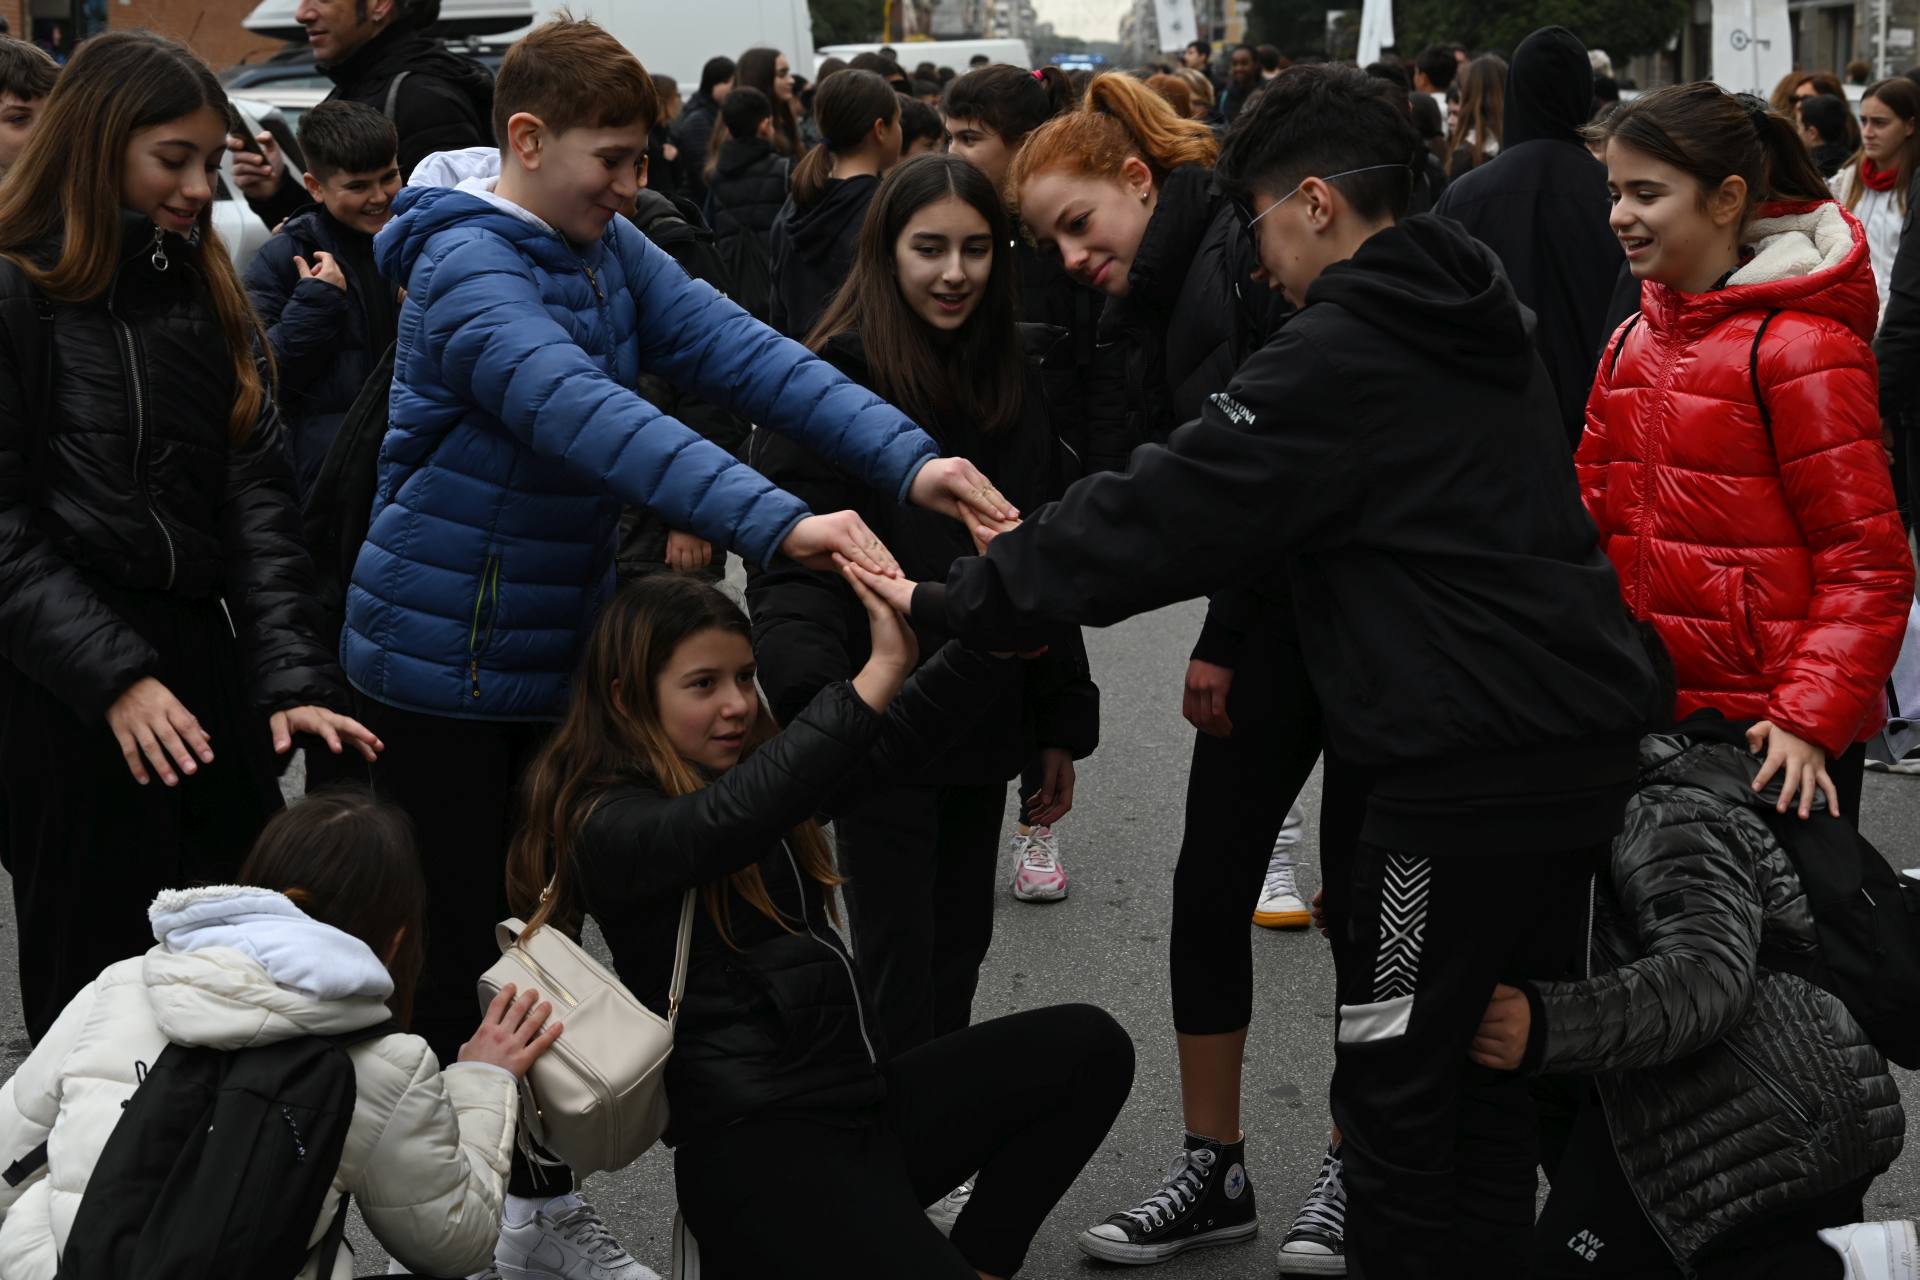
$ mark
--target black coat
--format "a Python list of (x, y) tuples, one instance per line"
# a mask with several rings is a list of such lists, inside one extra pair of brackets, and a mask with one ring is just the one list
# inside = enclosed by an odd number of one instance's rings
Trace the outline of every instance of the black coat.
[[(1046, 622), (1100, 625), (1235, 584), (1287, 580), (1330, 748), (1358, 767), (1377, 770), (1366, 837), (1387, 847), (1433, 847), (1435, 828), (1417, 817), (1447, 795), (1529, 797), (1513, 815), (1515, 848), (1581, 848), (1611, 837), (1633, 776), (1635, 741), (1659, 699), (1652, 670), (1580, 498), (1548, 381), (1528, 336), (1525, 316), (1491, 253), (1445, 220), (1422, 216), (1380, 232), (1314, 282), (1305, 305), (1167, 445), (1142, 448), (1125, 475), (1093, 474), (977, 556), (957, 560), (945, 583), (916, 590), (914, 616), (996, 649), (1045, 642)], [(1461, 827), (1500, 830), (1488, 819)]]
[(766, 239), (787, 200), (791, 163), (767, 141), (758, 137), (749, 139), (727, 139), (722, 145), (711, 182), (707, 186), (707, 208), (716, 236), (751, 235)]
[(1611, 205), (1604, 166), (1595, 160), (1579, 136), (1590, 106), (1591, 72), (1584, 45), (1560, 28), (1547, 28), (1523, 40), (1510, 69), (1505, 140), (1499, 154), (1450, 183), (1433, 211), (1454, 220), (1497, 254), (1521, 303), (1536, 314), (1535, 342), (1553, 382), (1568, 443), (1577, 446), (1599, 353), (1607, 337), (1606, 315), (1624, 253), (1609, 224)]
[(685, 104), (680, 115), (670, 127), (670, 137), (679, 151), (681, 193), (697, 203), (704, 203), (708, 187), (705, 177), (705, 167), (719, 115), (719, 105), (709, 95), (696, 92)]
[(731, 888), (726, 892), (731, 948), (702, 904), (696, 907), (686, 987), (666, 1080), (674, 1143), (754, 1115), (801, 1115), (856, 1124), (879, 1103), (885, 1088), (876, 1063), (886, 1055), (855, 967), (829, 924), (824, 893), (791, 863), (783, 839), (810, 816), (825, 818), (914, 769), (946, 737), (981, 713), (980, 688), (999, 679), (1003, 662), (953, 646), (925, 662), (882, 716), (874, 714), (845, 681), (826, 686), (779, 734), (690, 796), (670, 798), (644, 778), (604, 794), (585, 825), (576, 849), (577, 889), (569, 905), (596, 917), (623, 982), (648, 1006), (665, 1017), (682, 894), (757, 865), (771, 899), (800, 932), (779, 926)]
[(770, 231), (772, 292), (770, 300), (770, 325), (782, 333), (803, 341), (851, 271), (863, 218), (879, 184), (879, 179), (868, 174), (851, 178), (829, 180), (818, 200), (803, 209), (790, 196), (782, 206)]
[[(313, 583), (277, 413), (269, 407), (238, 445), (227, 436), (235, 383), (228, 349), (198, 265), (200, 249), (132, 214), (123, 216), (124, 257), (105, 298), (53, 304), (50, 333), (23, 272), (0, 260), (0, 451), (0, 657), (92, 723), (134, 682), (157, 671), (160, 657), (90, 584), (198, 601), (225, 600), (247, 664), (245, 683), (254, 706), (265, 714), (308, 703), (346, 709), (345, 690), (329, 647), (320, 643)], [(23, 353), (38, 348), (42, 368), (22, 368)]]
[[(1076, 759), (1090, 755), (1099, 742), (1098, 694), (1077, 629), (1057, 637), (1044, 658), (1002, 668), (987, 698), (992, 705), (969, 734), (959, 735), (911, 781), (968, 785), (1000, 783), (1018, 774), (1037, 748), (1066, 748)], [(839, 575), (783, 564), (750, 571), (747, 592), (762, 685), (778, 717), (787, 718), (809, 703), (823, 687), (857, 673), (870, 654), (865, 610)], [(755, 469), (817, 511), (856, 510), (914, 580), (941, 580), (955, 561), (973, 552), (966, 528), (949, 516), (892, 501), (784, 436), (756, 431), (750, 459)], [(1023, 416), (1005, 432), (986, 437), (969, 422), (922, 421), (945, 455), (970, 459), (1021, 511), (1036, 509), (1053, 496), (1059, 467), (1051, 415), (1037, 371), (1029, 377)], [(873, 386), (859, 334), (847, 331), (831, 340), (820, 354), (856, 383)], [(1057, 331), (1022, 326), (1037, 366), (1042, 349), (1060, 340)], [(917, 626), (922, 654), (932, 654), (948, 638), (943, 628)]]
[[(395, 335), (399, 306), (396, 288), (382, 279), (373, 258), (372, 238), (339, 223), (316, 203), (294, 214), (250, 261), (244, 278), (248, 296), (267, 331), (277, 368), (280, 399), (298, 491), (305, 495), (311, 488), (342, 419)], [(314, 278), (302, 279), (293, 260), (297, 254), (311, 266), (317, 251), (332, 253), (347, 280), (344, 290)]]
[(327, 101), (355, 101), (384, 112), (393, 79), (406, 72), (393, 105), (392, 118), (399, 139), (398, 157), (403, 179), (427, 155), (441, 151), (493, 144), (493, 78), (486, 66), (450, 51), (435, 40), (411, 30), (392, 26), (342, 61), (321, 68), (335, 85)]
[(1880, 328), (1873, 343), (1879, 370), (1879, 398), (1881, 417), (1906, 436), (1911, 449), (1913, 428), (1920, 427), (1920, 233), (1916, 233), (1914, 211), (1920, 208), (1920, 174), (1911, 186), (1897, 254), (1889, 279), (1888, 294)]
[[(1751, 787), (1756, 763), (1735, 735), (1694, 736), (1686, 727), (1641, 743), (1639, 785), (1595, 896), (1586, 980), (1528, 984), (1535, 1015), (1532, 1057), (1544, 1073), (1593, 1076), (1620, 1163), (1654, 1227), (1682, 1260), (1719, 1237), (1886, 1169), (1900, 1150), (1905, 1118), (1886, 1062), (1839, 1000), (1797, 975), (1818, 952), (1817, 932), (1794, 862), (1775, 833), (1813, 836), (1819, 827), (1771, 821), (1781, 782), (1758, 794)], [(1809, 824), (1845, 825), (1820, 813)], [(1841, 856), (1812, 848), (1805, 856)]]

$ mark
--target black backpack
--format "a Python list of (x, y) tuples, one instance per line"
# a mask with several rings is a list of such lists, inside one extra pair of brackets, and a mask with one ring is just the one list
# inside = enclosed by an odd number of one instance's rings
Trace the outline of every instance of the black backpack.
[[(719, 210), (713, 209), (719, 257), (731, 286), (727, 294), (738, 305), (763, 324), (770, 323), (770, 303), (773, 289), (770, 239), (765, 231), (756, 232), (734, 220), (727, 229), (720, 226)], [(710, 192), (708, 206), (712, 209), (712, 197)]]
[(347, 591), (356, 560), (367, 535), (377, 484), (378, 460), (389, 422), (389, 406), (395, 359), (395, 344), (390, 344), (371, 370), (334, 436), (302, 508), (303, 539), (315, 568), (316, 594), (328, 628), (322, 634), (337, 638), (345, 622)]
[(656, 200), (645, 200), (632, 218), (633, 223), (648, 239), (674, 259), (690, 278), (702, 281), (721, 293), (733, 297), (733, 279), (717, 246), (715, 232), (708, 227), (697, 206), (685, 198), (654, 192), (671, 206)]
[[(399, 1030), (391, 1022), (337, 1037), (309, 1036), (237, 1051), (169, 1045), (145, 1074), (99, 1157), (74, 1220), (59, 1267), (60, 1280), (201, 1280), (207, 1276), (274, 1280), (297, 1275), (308, 1261), (308, 1238), (338, 1167), (356, 1102), (355, 1073), (346, 1046)], [(343, 1197), (318, 1251), (321, 1277), (329, 1276), (344, 1234), (347, 1200)]]
[(1796, 869), (1812, 915), (1819, 946), (1819, 959), (1804, 976), (1839, 998), (1879, 1050), (1894, 1063), (1910, 1069), (1920, 1067), (1920, 886), (1895, 872), (1884, 856), (1847, 822), (1815, 819), (1803, 823), (1794, 811), (1781, 816), (1769, 809), (1765, 817)]

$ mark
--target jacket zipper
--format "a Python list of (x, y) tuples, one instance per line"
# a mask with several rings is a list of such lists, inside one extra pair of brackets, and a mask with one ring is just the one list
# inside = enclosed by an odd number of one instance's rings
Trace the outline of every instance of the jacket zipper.
[(841, 950), (829, 944), (813, 931), (807, 911), (805, 887), (789, 845), (783, 840), (782, 845), (798, 892), (803, 925), (811, 938), (832, 953), (846, 971), (852, 991), (860, 1033), (871, 1062), (877, 1066), (877, 1057), (865, 1023), (863, 1003), (856, 975), (849, 960)]
[(1777, 1079), (1749, 1054), (1730, 1038), (1724, 1041), (1729, 1051), (1798, 1119), (1810, 1129), (1817, 1131), (1820, 1127), (1815, 1117), (1798, 1096), (1787, 1086)]
[[(497, 599), (499, 556), (495, 554), (489, 556), (484, 567), (480, 586), (475, 599), (473, 620), (470, 629), (469, 647), (470, 663), (469, 668), (471, 696), (476, 699), (481, 695), (478, 674), (478, 658), (490, 644), (497, 615)], [(480, 630), (482, 606), (486, 608), (486, 628), (483, 636)]]
[[(171, 535), (152, 501), (145, 465), (145, 450), (147, 430), (143, 371), (144, 367), (137, 335), (131, 326), (119, 316), (116, 305), (119, 278), (117, 272), (109, 297), (109, 308), (124, 354), (133, 408), (134, 443), (133, 478), (145, 508), (161, 534), (167, 557), (167, 574), (163, 590), (171, 590), (177, 576), (177, 557)], [(151, 259), (156, 270), (166, 270), (162, 232), (156, 227)]]
[[(1650, 425), (1645, 442), (1641, 491), (1642, 499), (1637, 521), (1633, 615), (1642, 619), (1646, 618), (1648, 549), (1652, 517), (1651, 496), (1657, 492), (1657, 473), (1658, 461), (1655, 455), (1660, 433)], [(1649, 337), (1661, 350), (1661, 373), (1658, 388), (1658, 402), (1663, 412), (1671, 405), (1671, 388), (1676, 358), (1665, 350), (1666, 342), (1655, 334)]]
[(606, 296), (597, 277), (597, 273), (594, 268), (583, 260), (582, 265), (599, 301), (604, 304), (606, 300)]

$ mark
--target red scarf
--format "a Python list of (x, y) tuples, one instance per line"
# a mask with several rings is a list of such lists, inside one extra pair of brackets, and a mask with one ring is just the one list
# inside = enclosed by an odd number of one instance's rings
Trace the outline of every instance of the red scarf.
[(1864, 163), (1860, 172), (1862, 180), (1868, 189), (1881, 192), (1889, 191), (1894, 187), (1898, 174), (1898, 169), (1881, 169), (1869, 157)]

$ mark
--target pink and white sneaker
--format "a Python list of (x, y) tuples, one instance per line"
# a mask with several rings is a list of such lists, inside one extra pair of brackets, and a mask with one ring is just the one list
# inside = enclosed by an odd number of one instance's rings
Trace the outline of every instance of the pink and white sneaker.
[(1022, 833), (1016, 832), (1011, 841), (1017, 861), (1016, 870), (1011, 886), (1012, 895), (1018, 900), (1028, 902), (1046, 902), (1064, 900), (1068, 894), (1067, 875), (1060, 863), (1057, 837), (1050, 826), (1039, 826)]

